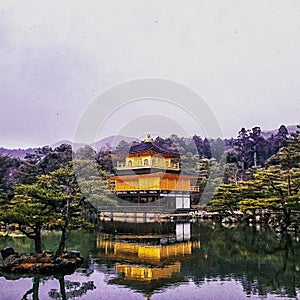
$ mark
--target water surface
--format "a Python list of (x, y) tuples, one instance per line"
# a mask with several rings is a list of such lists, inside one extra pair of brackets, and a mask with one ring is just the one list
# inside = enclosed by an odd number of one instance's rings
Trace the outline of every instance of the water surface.
[[(187, 223), (137, 224), (104, 222), (99, 229), (92, 233), (77, 231), (70, 232), (67, 248), (80, 250), (86, 262), (73, 275), (23, 277), (14, 275), (0, 274), (0, 300), (30, 299), (142, 299), (296, 299), (300, 297), (300, 246), (299, 237), (294, 234), (275, 234), (270, 227), (248, 226), (244, 225), (230, 228), (215, 223)], [(33, 252), (33, 246), (27, 238), (0, 237), (0, 248), (11, 245), (19, 252)], [(43, 239), (43, 247), (54, 251), (60, 235), (54, 232), (45, 232)]]

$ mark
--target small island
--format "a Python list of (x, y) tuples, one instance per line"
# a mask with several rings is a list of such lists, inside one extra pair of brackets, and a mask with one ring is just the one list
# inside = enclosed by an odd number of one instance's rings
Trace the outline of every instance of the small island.
[(20, 274), (39, 274), (43, 275), (66, 274), (71, 274), (82, 264), (83, 260), (78, 251), (74, 251), (66, 252), (57, 257), (54, 253), (45, 251), (41, 253), (35, 254), (23, 254), (15, 253), (12, 247), (8, 247), (1, 250), (2, 259), (0, 261), (0, 271), (7, 273)]

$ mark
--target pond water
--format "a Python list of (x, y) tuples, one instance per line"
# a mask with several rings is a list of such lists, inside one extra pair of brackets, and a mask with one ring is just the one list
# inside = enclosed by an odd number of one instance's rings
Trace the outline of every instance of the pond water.
[[(220, 224), (208, 223), (172, 223), (140, 224), (108, 222), (101, 224), (99, 229), (92, 233), (87, 233), (79, 230), (70, 232), (67, 246), (68, 250), (79, 249), (85, 260), (83, 265), (73, 275), (45, 276), (21, 276), (0, 274), (0, 300), (86, 299), (216, 299), (296, 299), (300, 297), (300, 237), (294, 234), (276, 234), (268, 227), (239, 225), (235, 227), (225, 227)], [(27, 238), (0, 237), (0, 247), (13, 246), (17, 252), (32, 252), (32, 245)], [(54, 250), (59, 238), (59, 232), (44, 232), (43, 243), (44, 248)]]

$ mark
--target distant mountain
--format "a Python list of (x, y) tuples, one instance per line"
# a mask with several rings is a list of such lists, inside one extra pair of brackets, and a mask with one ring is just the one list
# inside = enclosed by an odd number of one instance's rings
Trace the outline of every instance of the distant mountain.
[[(101, 149), (108, 149), (116, 146), (123, 140), (127, 142), (140, 141), (133, 137), (129, 137), (121, 135), (114, 136), (109, 136), (89, 145), (97, 151)], [(28, 154), (33, 154), (37, 148), (20, 149), (8, 149), (1, 147), (0, 150), (0, 154), (8, 155), (22, 159)], [(53, 149), (63, 144), (68, 144), (72, 146), (73, 150), (77, 150), (77, 149), (86, 145), (87, 144), (81, 143), (74, 143), (70, 141), (66, 140), (62, 140), (51, 145)], [(266, 130), (261, 132), (264, 138), (269, 138), (272, 134), (275, 135), (278, 131), (278, 129), (271, 130)], [(288, 125), (287, 128), (290, 134), (298, 129), (296, 125)]]
[(22, 159), (27, 155), (25, 154), (33, 154), (35, 152), (36, 148), (20, 149), (8, 149), (1, 147), (0, 150), (0, 154), (5, 155), (6, 155)]
[[(271, 130), (266, 130), (262, 131), (262, 134), (264, 138), (268, 138), (272, 136), (273, 135), (277, 134), (278, 130), (279, 129), (273, 129)], [(290, 125), (285, 127), (287, 128), (287, 129), (289, 133), (295, 132), (297, 129), (297, 125)]]
[[(115, 135), (117, 136), (110, 136), (102, 139), (93, 143), (89, 144), (92, 148), (96, 150), (103, 149), (108, 149), (116, 146), (123, 140), (127, 142), (130, 142), (137, 139), (130, 137), (119, 135)], [(66, 140), (62, 140), (51, 145), (53, 149), (61, 145), (62, 144), (67, 144), (71, 145), (73, 150), (76, 150), (88, 144), (80, 143), (74, 143), (70, 141)]]
[(123, 139), (126, 142), (138, 141), (139, 140), (133, 137), (129, 137), (120, 135), (115, 135), (117, 136), (110, 136), (100, 140), (95, 143), (96, 144), (90, 145), (96, 150), (102, 149), (104, 148), (106, 149), (117, 146)]
[(56, 149), (54, 148), (61, 146), (59, 145), (66, 144), (71, 145), (73, 150), (76, 150), (80, 148), (81, 147), (83, 147), (87, 144), (81, 143), (74, 143), (68, 140), (64, 140), (57, 142), (49, 146), (53, 149)]
[[(120, 143), (119, 142), (123, 140), (127, 142), (130, 142), (137, 139), (130, 137), (119, 135), (115, 135), (117, 136), (110, 136), (102, 139), (90, 145), (93, 148), (97, 151), (100, 149), (108, 149), (116, 146)], [(23, 159), (26, 155), (27, 154), (33, 154), (38, 148), (39, 147), (34, 148), (22, 149), (8, 149), (1, 147), (0, 148), (0, 154), (7, 155), (18, 158)], [(67, 144), (71, 145), (73, 150), (74, 150), (80, 149), (78, 148), (83, 147), (87, 144), (81, 143), (74, 143), (68, 140), (63, 140), (50, 145), (50, 147), (54, 149), (62, 144)]]

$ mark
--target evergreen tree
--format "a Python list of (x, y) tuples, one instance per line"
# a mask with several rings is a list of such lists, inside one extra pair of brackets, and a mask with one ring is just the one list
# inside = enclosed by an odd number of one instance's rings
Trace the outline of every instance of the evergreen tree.
[(211, 139), (210, 141), (211, 149), (211, 153), (212, 157), (216, 159), (219, 163), (223, 158), (225, 153), (225, 143), (222, 139), (218, 138), (216, 139)]
[(49, 173), (60, 168), (60, 167), (65, 166), (72, 160), (72, 147), (67, 144), (62, 144), (53, 150), (52, 148), (47, 146), (40, 148), (36, 149), (35, 153), (26, 155), (18, 170), (18, 183), (23, 184), (30, 184), (34, 183), (39, 175), (44, 175)]
[(276, 154), (280, 148), (285, 147), (288, 145), (289, 135), (287, 128), (283, 125), (281, 125), (276, 134), (271, 136), (269, 139), (270, 147), (271, 148), (269, 154), (271, 155), (269, 156)]
[(235, 211), (238, 207), (238, 203), (240, 199), (242, 190), (239, 185), (235, 184), (226, 184), (222, 183), (218, 188), (211, 202), (211, 210), (220, 212), (223, 214), (227, 212), (230, 212), (230, 214), (235, 215)]
[(248, 167), (248, 162), (249, 152), (251, 147), (250, 145), (249, 134), (249, 130), (246, 130), (244, 127), (239, 131), (238, 136), (235, 142), (235, 148), (238, 156), (237, 157), (239, 165), (239, 169), (241, 170), (240, 175), (241, 179), (244, 180), (246, 179), (245, 174)]
[[(60, 228), (62, 232), (56, 255), (60, 255), (65, 247), (68, 229), (72, 224), (83, 225), (87, 224), (83, 217), (83, 213), (87, 210), (95, 211), (91, 203), (96, 204), (101, 201), (103, 202), (107, 201), (110, 205), (113, 201), (103, 194), (105, 182), (101, 183), (99, 180), (99, 175), (93, 174), (86, 169), (90, 161), (75, 161), (73, 163), (44, 175), (39, 175), (34, 183), (26, 184), (22, 184), (15, 189), (15, 197), (6, 205), (1, 207), (0, 212), (0, 220), (9, 223), (14, 223), (18, 224), (18, 229), (22, 232), (29, 238), (34, 240), (35, 246), (35, 251), (38, 253), (42, 251), (41, 242), (41, 231), (44, 226), (51, 224)], [(73, 167), (82, 171), (81, 176), (77, 179), (78, 172), (76, 175)]]
[(208, 139), (206, 137), (203, 141), (203, 151), (204, 157), (209, 158), (207, 159), (211, 159), (212, 157), (212, 152), (210, 143)]
[(252, 187), (256, 194), (251, 197), (250, 192), (247, 198), (240, 202), (241, 208), (245, 210), (248, 206), (260, 208), (269, 208), (282, 212), (284, 217), (284, 221), (286, 225), (289, 225), (291, 221), (291, 214), (292, 210), (300, 210), (300, 134), (298, 130), (292, 137), (287, 147), (282, 147), (278, 152), (278, 153), (271, 157), (267, 163), (267, 168), (259, 170), (253, 174), (253, 180), (245, 182), (244, 184), (249, 187), (252, 182)]
[(248, 165), (248, 167), (256, 167), (260, 165), (261, 166), (263, 165), (265, 160), (267, 157), (267, 143), (266, 141), (261, 134), (261, 130), (260, 127), (254, 127), (250, 133), (249, 134), (249, 142), (250, 140), (249, 146), (251, 147), (251, 151), (248, 153), (250, 154), (252, 159), (250, 161)]
[(201, 139), (202, 138), (196, 135), (194, 135), (193, 138), (193, 140), (197, 149), (197, 150), (199, 157), (200, 158), (204, 158), (203, 144), (203, 140)]
[(16, 183), (17, 172), (17, 168), (18, 168), (20, 164), (20, 160), (9, 156), (0, 154), (0, 192), (2, 200), (9, 200), (13, 195), (13, 189)]

